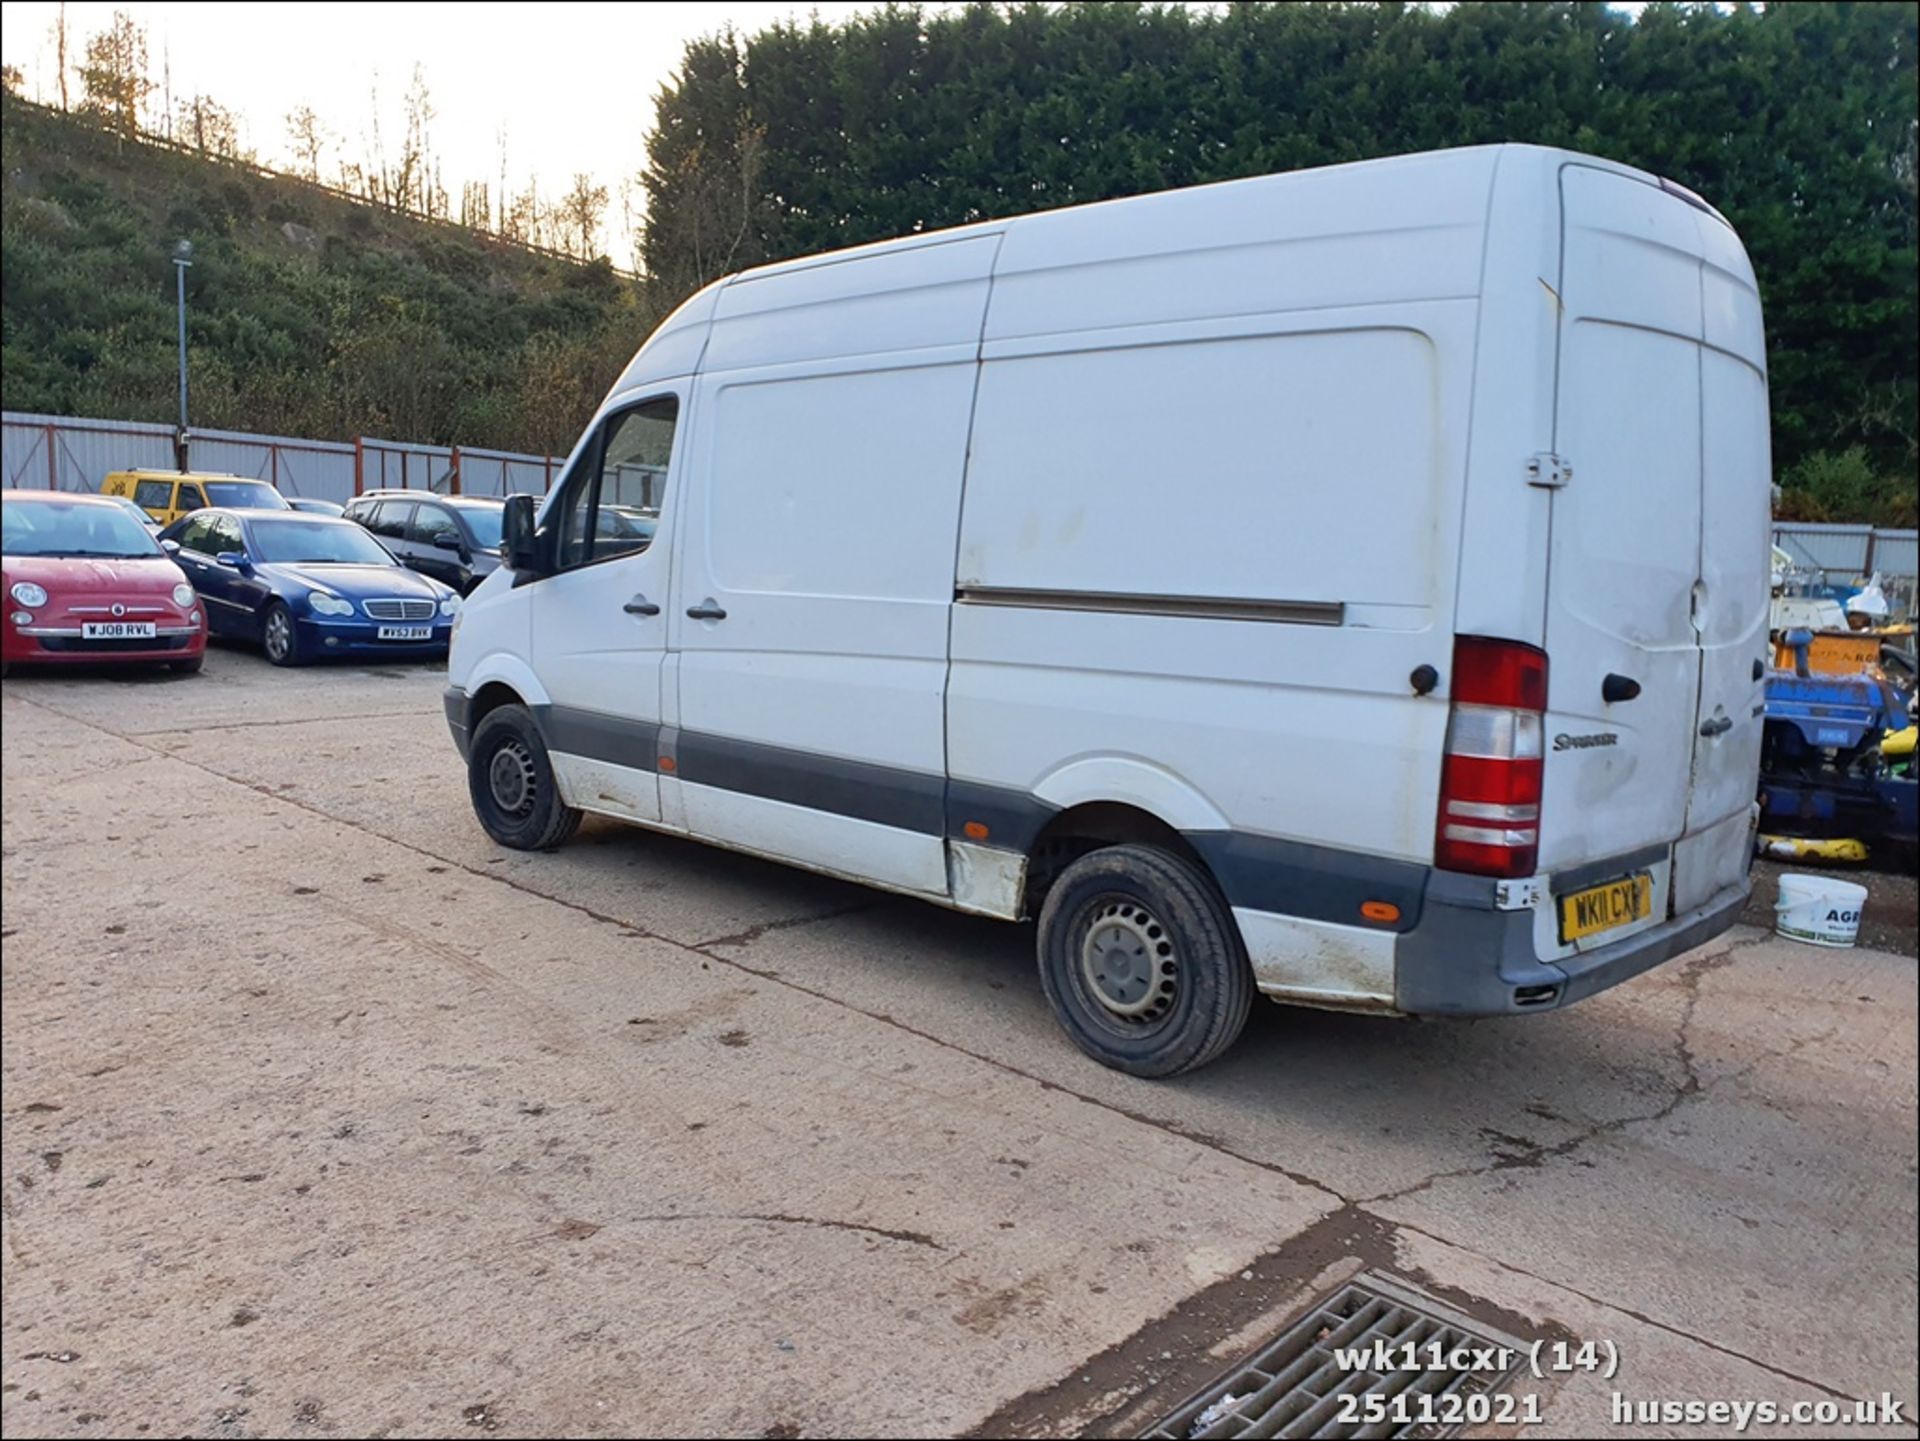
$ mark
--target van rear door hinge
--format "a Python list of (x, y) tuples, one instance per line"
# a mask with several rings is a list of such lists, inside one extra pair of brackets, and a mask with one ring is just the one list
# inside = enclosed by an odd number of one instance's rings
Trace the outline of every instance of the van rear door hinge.
[(1572, 478), (1573, 470), (1571, 462), (1556, 454), (1544, 452), (1529, 457), (1526, 467), (1528, 485), (1544, 488), (1558, 488), (1567, 484)]

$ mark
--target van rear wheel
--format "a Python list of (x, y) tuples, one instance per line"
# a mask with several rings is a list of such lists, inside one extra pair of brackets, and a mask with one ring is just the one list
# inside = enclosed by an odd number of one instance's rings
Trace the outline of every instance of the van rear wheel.
[(529, 711), (521, 705), (498, 706), (484, 717), (474, 731), (468, 761), (470, 794), (475, 813), (490, 837), (507, 848), (543, 851), (559, 846), (572, 836), (581, 821), (581, 812), (563, 803), (548, 755)]
[(1062, 872), (1050, 889), (1039, 920), (1038, 953), (1042, 986), (1058, 1021), (1081, 1049), (1104, 1065), (1141, 1077), (1164, 1078), (1196, 1069), (1224, 1052), (1243, 1030), (1251, 1005), (1253, 980), (1236, 924), (1210, 878), (1186, 858), (1154, 845), (1126, 844), (1100, 849), (1080, 858)]

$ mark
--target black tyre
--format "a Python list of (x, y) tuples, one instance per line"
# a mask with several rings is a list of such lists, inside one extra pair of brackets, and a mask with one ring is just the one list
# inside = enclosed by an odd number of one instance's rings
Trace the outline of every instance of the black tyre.
[(1251, 1008), (1253, 981), (1236, 923), (1209, 877), (1185, 858), (1154, 845), (1126, 844), (1093, 851), (1064, 870), (1049, 891), (1039, 919), (1038, 956), (1042, 986), (1058, 1021), (1081, 1049), (1104, 1065), (1138, 1076), (1162, 1079), (1198, 1068), (1224, 1052), (1241, 1033)]
[(202, 670), (204, 663), (204, 654), (191, 658), (167, 663), (170, 670), (177, 674), (195, 674)]
[(305, 657), (301, 652), (298, 630), (286, 605), (275, 599), (267, 606), (262, 625), (263, 648), (270, 663), (279, 666), (296, 666), (304, 663)]
[(489, 712), (474, 730), (468, 758), (470, 796), (476, 815), (489, 836), (502, 845), (521, 850), (544, 850), (559, 846), (572, 836), (581, 821), (581, 813), (565, 804), (557, 787), (548, 754), (527, 709), (519, 705), (503, 705)]

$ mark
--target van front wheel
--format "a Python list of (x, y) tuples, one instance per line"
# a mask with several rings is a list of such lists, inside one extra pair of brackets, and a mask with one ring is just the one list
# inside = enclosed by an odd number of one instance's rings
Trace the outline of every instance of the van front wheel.
[(470, 797), (477, 816), (490, 838), (507, 847), (525, 850), (544, 850), (559, 846), (572, 836), (581, 821), (581, 812), (563, 803), (549, 758), (529, 711), (524, 706), (508, 704), (492, 709), (475, 728), (468, 755)]
[(1096, 850), (1071, 864), (1051, 886), (1039, 920), (1039, 970), (1044, 991), (1058, 1021), (1083, 1051), (1107, 1066), (1142, 1077), (1163, 1078), (1196, 1069), (1223, 1053), (1241, 1033), (1251, 1007), (1252, 977), (1235, 921), (1210, 879), (1187, 859), (1154, 845), (1126, 844)]

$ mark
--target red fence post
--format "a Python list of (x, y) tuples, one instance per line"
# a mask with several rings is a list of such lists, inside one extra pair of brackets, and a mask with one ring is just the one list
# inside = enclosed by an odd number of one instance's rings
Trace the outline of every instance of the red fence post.
[(459, 447), (456, 443), (451, 449), (450, 494), (457, 495), (462, 494), (461, 471), (461, 453)]
[(364, 493), (363, 477), (364, 465), (364, 442), (362, 437), (356, 436), (354, 443), (354, 493), (356, 497)]

